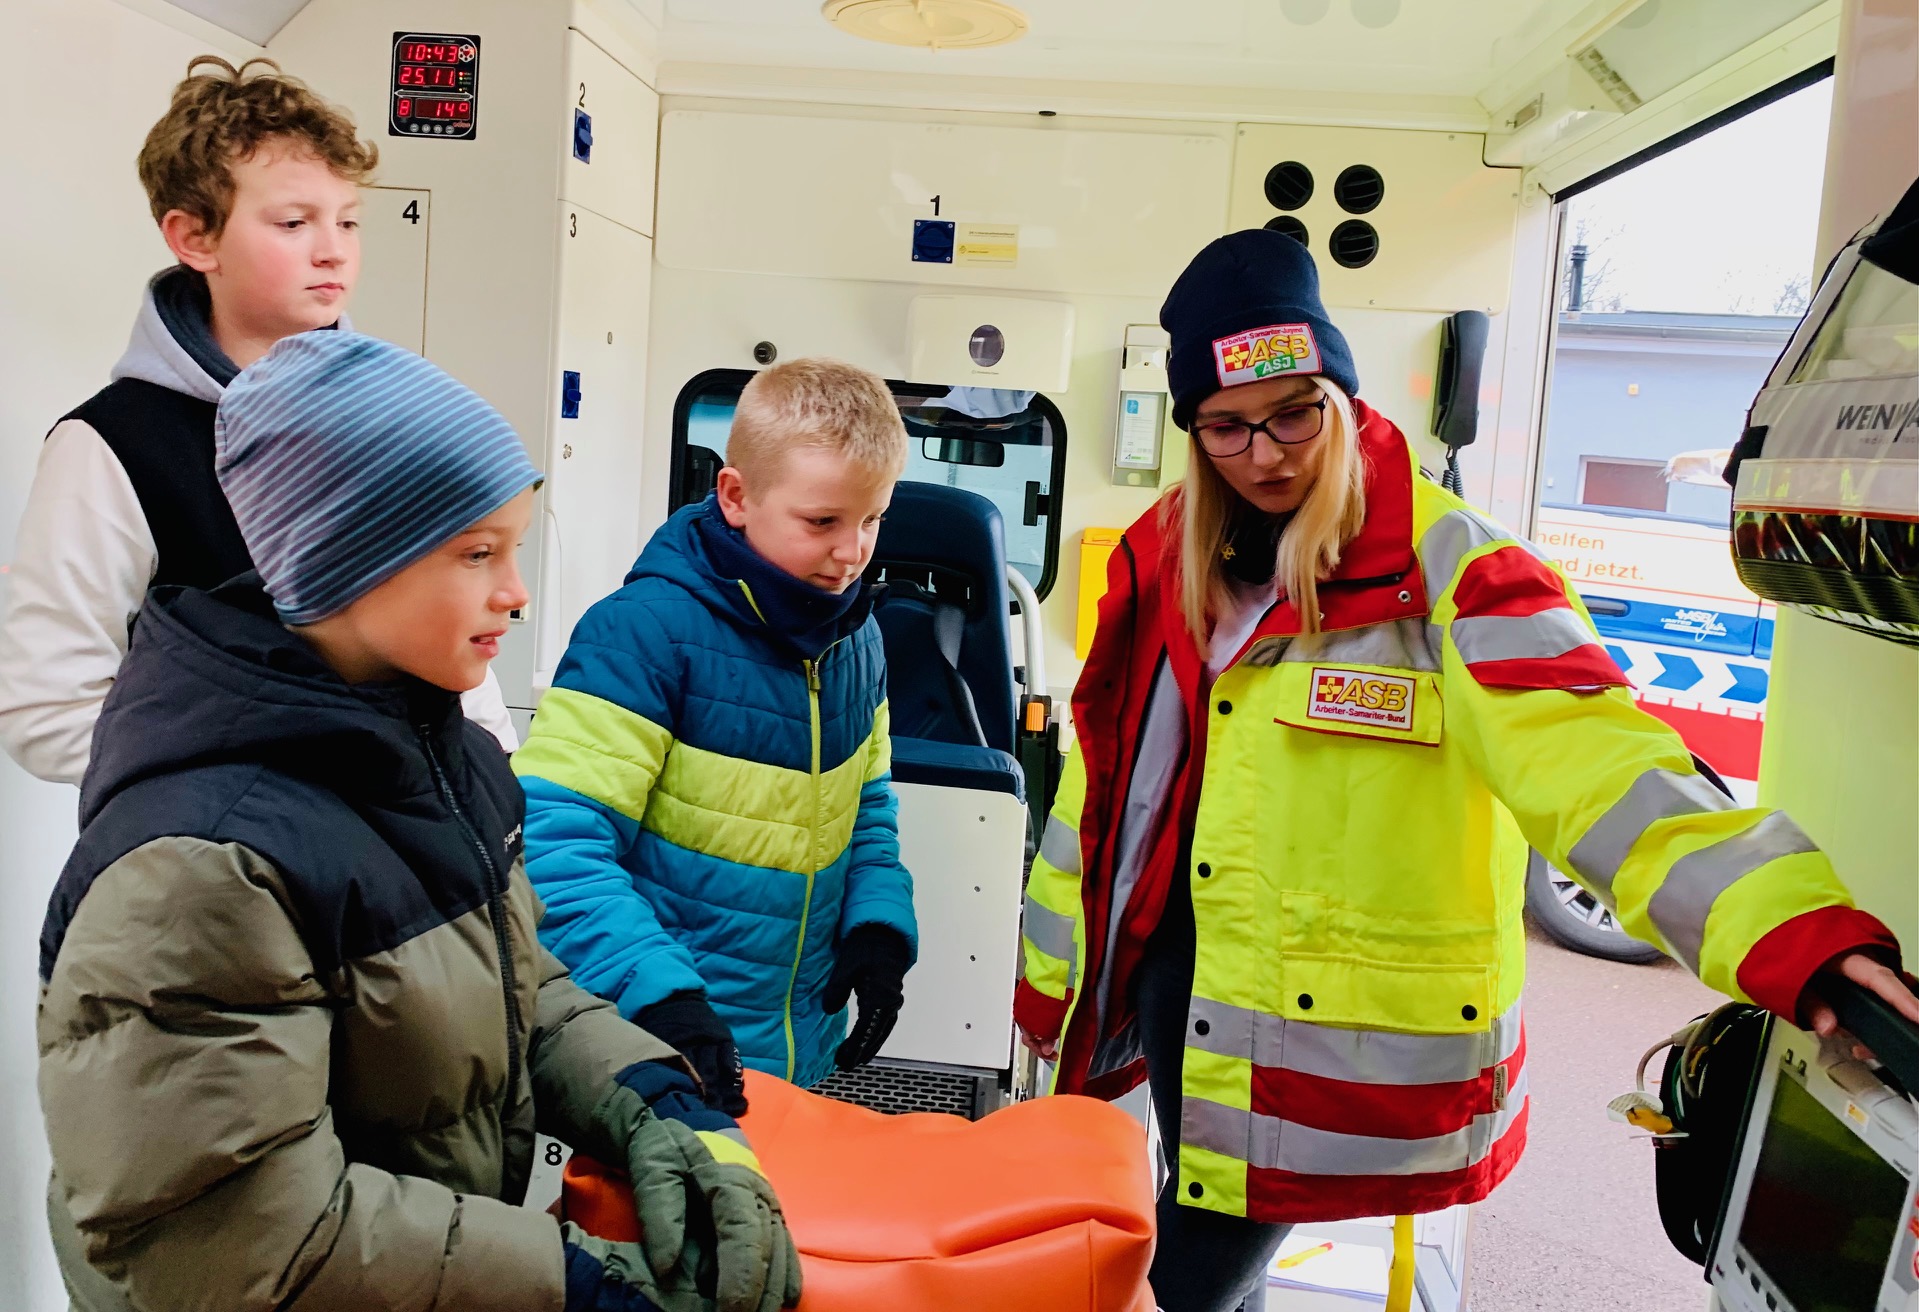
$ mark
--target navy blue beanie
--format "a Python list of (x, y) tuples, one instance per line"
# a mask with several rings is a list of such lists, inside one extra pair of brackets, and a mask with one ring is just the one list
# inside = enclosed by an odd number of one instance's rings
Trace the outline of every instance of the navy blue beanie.
[(1254, 228), (1215, 239), (1198, 254), (1176, 281), (1159, 314), (1171, 342), (1168, 372), (1175, 424), (1186, 430), (1198, 405), (1223, 388), (1284, 376), (1324, 375), (1351, 396), (1358, 393), (1358, 379), (1346, 339), (1327, 317), (1312, 256), (1300, 242), (1280, 232)]
[(218, 408), (215, 430), (217, 476), (250, 553), (283, 622), (300, 626), (334, 614), (541, 481), (515, 431), (494, 408), (427, 360), (390, 342), (350, 332), (319, 330), (284, 338), (228, 386)]

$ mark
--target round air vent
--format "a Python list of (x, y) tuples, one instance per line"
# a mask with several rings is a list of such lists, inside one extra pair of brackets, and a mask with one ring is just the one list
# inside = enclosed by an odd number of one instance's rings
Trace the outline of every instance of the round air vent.
[(1276, 209), (1289, 211), (1299, 209), (1309, 202), (1315, 190), (1314, 178), (1309, 168), (1296, 160), (1277, 163), (1268, 171), (1264, 183), (1264, 192), (1267, 199)]
[(1355, 269), (1365, 267), (1375, 259), (1379, 248), (1379, 237), (1373, 226), (1364, 220), (1352, 219), (1341, 223), (1333, 232), (1329, 240), (1329, 251), (1336, 263), (1346, 268)]
[(1370, 166), (1361, 164), (1348, 167), (1339, 174), (1334, 185), (1334, 196), (1340, 207), (1350, 214), (1366, 214), (1376, 209), (1383, 199), (1385, 182), (1379, 172)]
[(826, 0), (820, 12), (835, 26), (855, 36), (889, 44), (938, 49), (974, 49), (1010, 43), (1026, 34), (1029, 24), (1024, 13), (997, 0)]
[(1309, 233), (1305, 224), (1293, 215), (1279, 215), (1268, 221), (1263, 225), (1267, 230), (1275, 231), (1292, 238), (1304, 246), (1309, 245)]

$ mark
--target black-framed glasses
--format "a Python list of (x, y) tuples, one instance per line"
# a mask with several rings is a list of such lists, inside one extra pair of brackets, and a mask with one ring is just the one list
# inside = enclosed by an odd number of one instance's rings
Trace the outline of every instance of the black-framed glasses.
[(1232, 419), (1195, 425), (1191, 432), (1210, 456), (1223, 458), (1237, 456), (1250, 448), (1255, 433), (1262, 432), (1279, 445), (1295, 445), (1310, 441), (1323, 430), (1325, 410), (1329, 398), (1323, 395), (1314, 401), (1284, 408), (1262, 421), (1254, 423), (1241, 419)]

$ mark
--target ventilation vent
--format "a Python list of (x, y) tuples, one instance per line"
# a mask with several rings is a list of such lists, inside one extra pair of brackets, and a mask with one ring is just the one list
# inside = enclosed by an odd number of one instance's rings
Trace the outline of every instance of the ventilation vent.
[(1308, 166), (1296, 161), (1287, 161), (1274, 165), (1267, 173), (1264, 184), (1265, 197), (1274, 208), (1286, 211), (1296, 210), (1307, 204), (1314, 194), (1315, 180)]
[(974, 49), (1007, 44), (1025, 35), (1029, 25), (1024, 13), (997, 0), (825, 0), (821, 13), (831, 24), (852, 35), (889, 44), (936, 49)]
[(1309, 246), (1309, 232), (1305, 224), (1293, 215), (1279, 215), (1268, 221), (1263, 226), (1269, 230), (1279, 232), (1294, 239), (1304, 246)]
[(1373, 226), (1364, 220), (1352, 219), (1341, 223), (1332, 233), (1329, 242), (1329, 252), (1336, 263), (1350, 270), (1368, 266), (1376, 257), (1379, 247), (1379, 237)]
[(1356, 215), (1371, 213), (1382, 202), (1385, 188), (1383, 178), (1377, 170), (1368, 165), (1360, 164), (1348, 167), (1340, 173), (1334, 184), (1334, 197), (1343, 210)]
[(849, 1071), (836, 1071), (812, 1090), (829, 1098), (888, 1114), (939, 1112), (976, 1120), (997, 1109), (1004, 1100), (996, 1074), (925, 1067), (883, 1059)]

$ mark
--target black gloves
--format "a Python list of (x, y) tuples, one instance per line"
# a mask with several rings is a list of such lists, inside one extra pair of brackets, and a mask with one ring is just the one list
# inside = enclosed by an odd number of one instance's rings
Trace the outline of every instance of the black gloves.
[(712, 1010), (703, 993), (681, 990), (642, 1010), (633, 1022), (683, 1054), (701, 1080), (704, 1103), (735, 1118), (746, 1113), (748, 1104), (743, 1092), (744, 1076), (743, 1065), (728, 1025)]
[(903, 978), (912, 961), (911, 947), (905, 937), (889, 926), (869, 922), (853, 929), (839, 943), (835, 965), (823, 995), (823, 1007), (829, 1014), (843, 1010), (854, 993), (859, 1001), (857, 1025), (837, 1050), (835, 1063), (842, 1070), (864, 1065), (875, 1057), (893, 1029), (903, 1002)]

